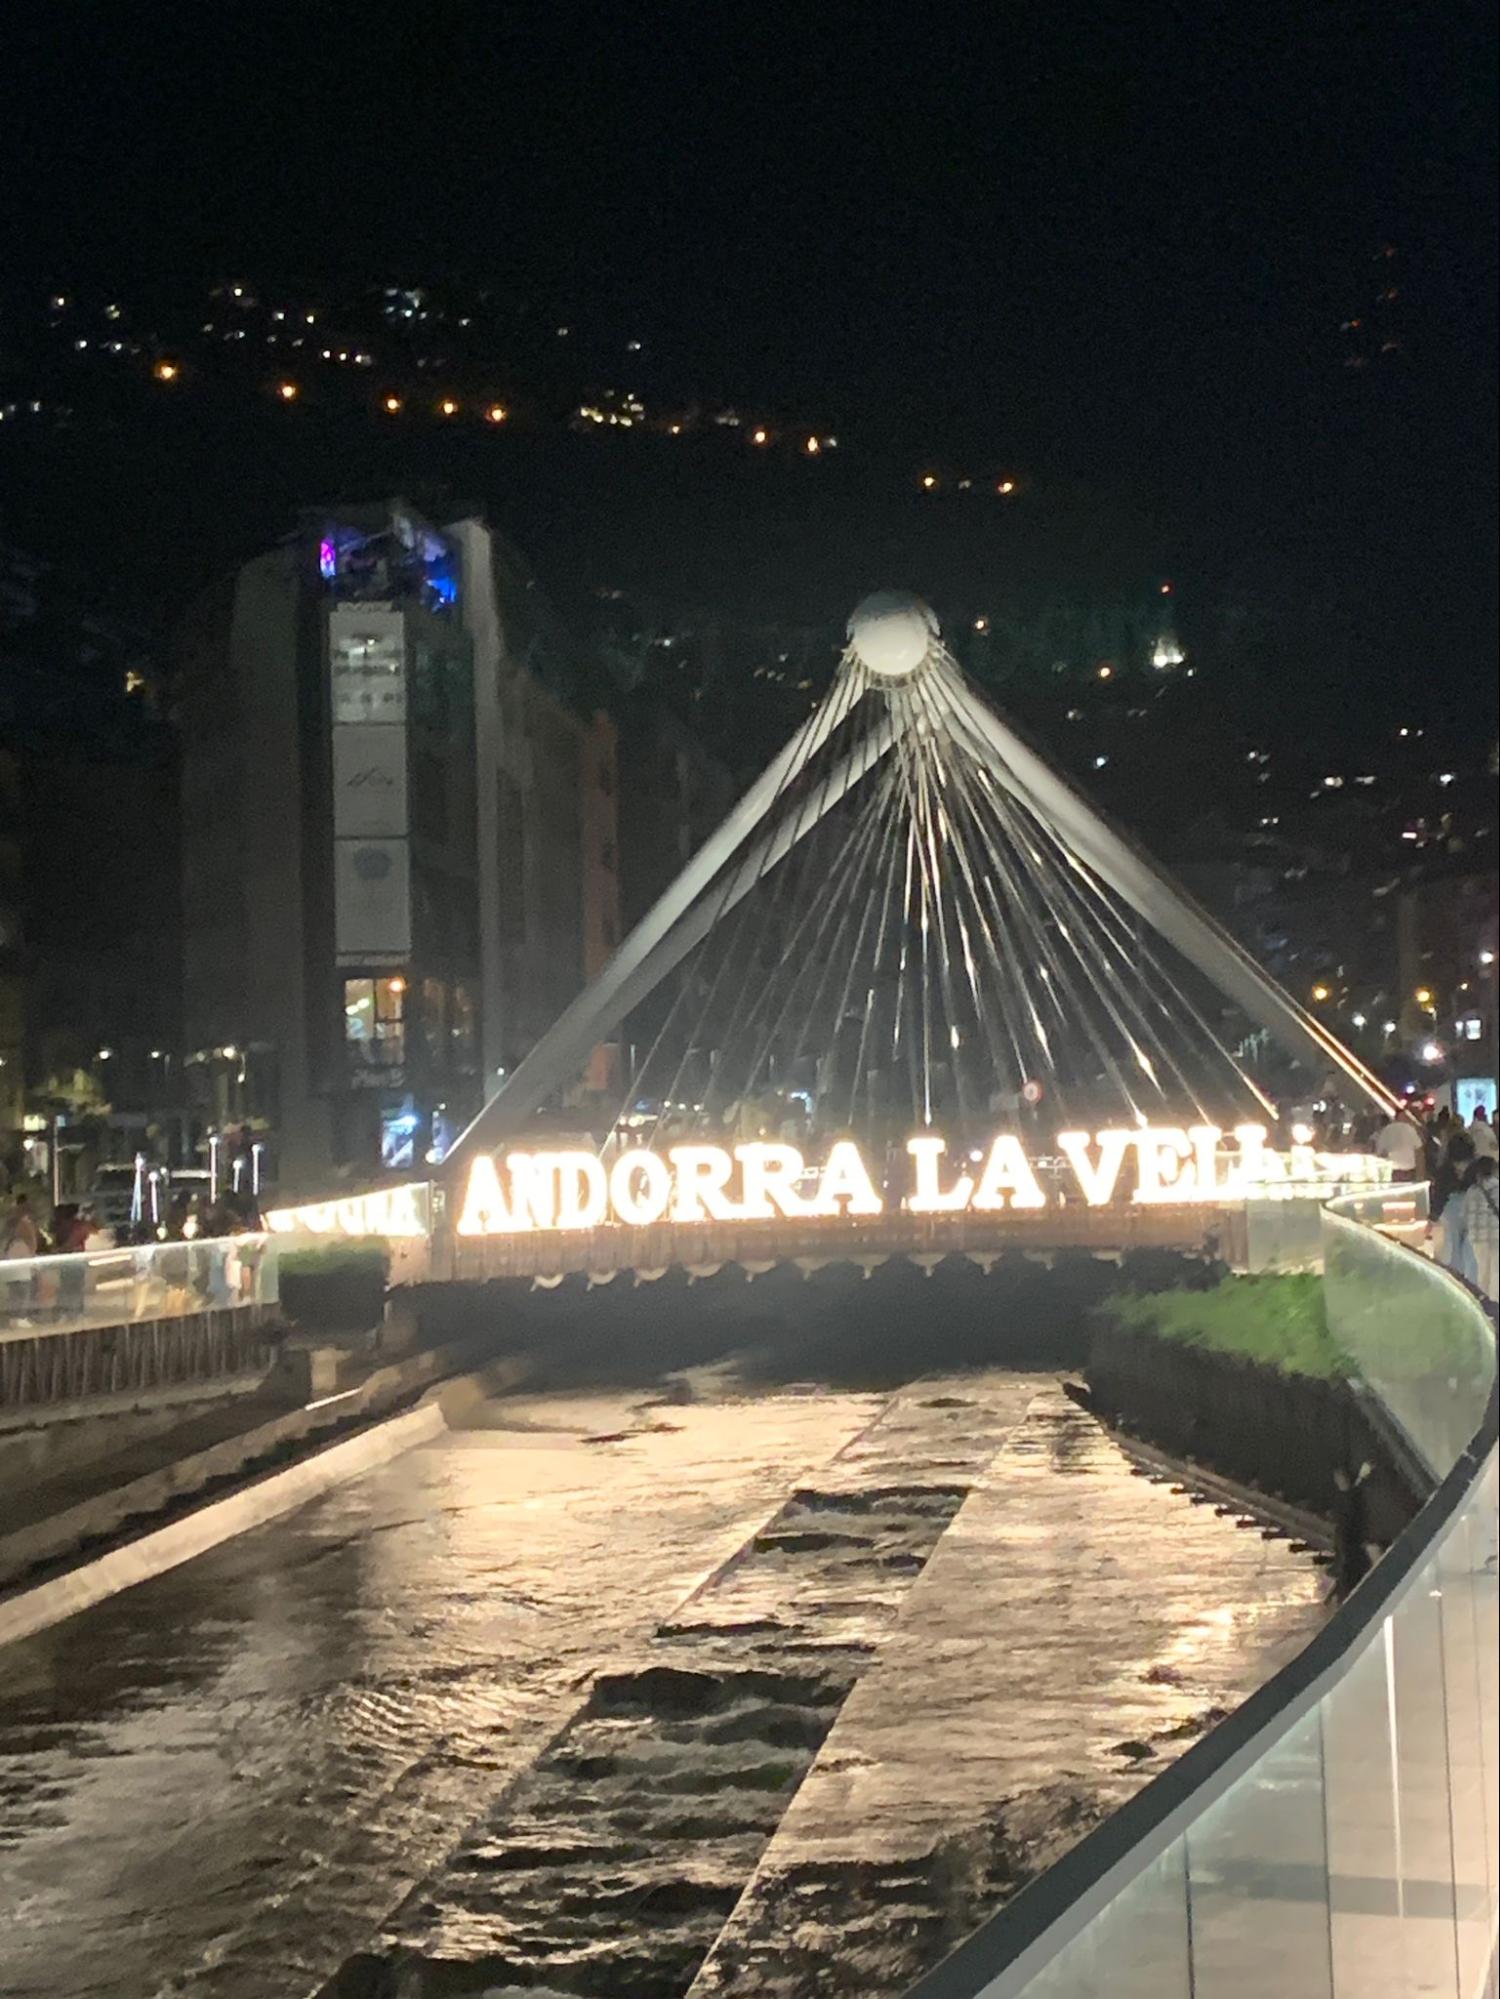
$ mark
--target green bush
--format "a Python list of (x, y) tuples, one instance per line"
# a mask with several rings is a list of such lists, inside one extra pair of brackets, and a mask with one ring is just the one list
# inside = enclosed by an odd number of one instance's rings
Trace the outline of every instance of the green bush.
[(325, 1243), (313, 1244), (281, 1251), (277, 1266), (282, 1277), (326, 1277), (351, 1275), (357, 1272), (375, 1274), (384, 1282), (388, 1264), (387, 1244), (383, 1237), (348, 1237)]
[(1333, 1380), (1353, 1372), (1330, 1334), (1325, 1313), (1322, 1279), (1313, 1273), (1226, 1277), (1212, 1288), (1194, 1291), (1176, 1290), (1151, 1293), (1116, 1292), (1098, 1310), (1104, 1320), (1138, 1333), (1240, 1357), (1288, 1373)]

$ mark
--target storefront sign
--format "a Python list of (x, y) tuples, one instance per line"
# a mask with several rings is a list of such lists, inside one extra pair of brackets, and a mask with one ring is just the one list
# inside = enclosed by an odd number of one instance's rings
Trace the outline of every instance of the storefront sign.
[(423, 1237), (429, 1233), (430, 1189), (427, 1183), (412, 1183), (329, 1201), (270, 1211), (265, 1218), (269, 1231), (279, 1234), (308, 1234), (320, 1236), (382, 1236), (388, 1238)]
[(1301, 1144), (1280, 1151), (1268, 1145), (1264, 1127), (1245, 1124), (1228, 1136), (1214, 1127), (1147, 1127), (1057, 1134), (1054, 1161), (1033, 1160), (1015, 1134), (1003, 1133), (967, 1162), (953, 1162), (941, 1137), (923, 1134), (907, 1141), (904, 1186), (882, 1192), (854, 1141), (837, 1141), (820, 1167), (810, 1168), (797, 1148), (782, 1143), (678, 1144), (661, 1154), (635, 1147), (609, 1158), (579, 1149), (507, 1152), (503, 1159), (482, 1155), (472, 1163), (457, 1228), (459, 1235), (478, 1236), (535, 1231), (845, 1216), (872, 1217), (893, 1209), (916, 1213), (1036, 1211), (1079, 1198), (1088, 1205), (1212, 1203), (1278, 1193), (1315, 1195), (1337, 1185), (1381, 1182), (1390, 1175), (1386, 1163), (1360, 1154), (1325, 1154)]

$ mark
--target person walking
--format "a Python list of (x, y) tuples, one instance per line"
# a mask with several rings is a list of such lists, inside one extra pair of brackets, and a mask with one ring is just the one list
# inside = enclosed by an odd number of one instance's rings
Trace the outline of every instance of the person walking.
[(1392, 1179), (1399, 1182), (1411, 1182), (1421, 1177), (1425, 1166), (1425, 1149), (1423, 1133), (1411, 1118), (1398, 1112), (1383, 1127), (1376, 1136), (1374, 1146), (1377, 1156), (1389, 1161), (1392, 1167)]
[(1465, 1131), (1460, 1128), (1449, 1141), (1446, 1153), (1431, 1181), (1429, 1199), (1429, 1227), (1436, 1259), (1460, 1275), (1470, 1276), (1463, 1200), (1474, 1155), (1473, 1145)]
[(1475, 1108), (1468, 1132), (1477, 1158), (1500, 1160), (1500, 1139), (1483, 1103), (1478, 1103)]
[(1465, 1236), (1473, 1263), (1473, 1280), (1486, 1299), (1493, 1303), (1500, 1299), (1500, 1166), (1493, 1157), (1487, 1155), (1475, 1160), (1467, 1190), (1462, 1197)]
[(27, 1194), (23, 1192), (17, 1195), (0, 1233), (0, 1258), (29, 1258), (39, 1254), (40, 1236)]

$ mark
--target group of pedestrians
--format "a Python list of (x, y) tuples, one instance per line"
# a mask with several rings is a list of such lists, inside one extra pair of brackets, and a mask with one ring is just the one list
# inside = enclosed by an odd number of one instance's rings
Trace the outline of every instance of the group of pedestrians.
[(1391, 1161), (1395, 1180), (1415, 1181), (1426, 1177), (1429, 1185), (1429, 1223), (1433, 1256), (1470, 1282), (1491, 1302), (1500, 1297), (1500, 1137), (1485, 1105), (1480, 1104), (1467, 1126), (1446, 1107), (1421, 1126), (1409, 1117), (1396, 1117), (1379, 1134), (1376, 1151)]

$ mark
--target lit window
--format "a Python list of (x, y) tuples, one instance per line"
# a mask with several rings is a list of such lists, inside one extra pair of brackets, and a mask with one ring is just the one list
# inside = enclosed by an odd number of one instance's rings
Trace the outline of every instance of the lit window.
[(1483, 1026), (1482, 1017), (1475, 1015), (1461, 1017), (1457, 1024), (1459, 1033), (1463, 1039), (1470, 1041), (1479, 1041), (1482, 1037)]
[(358, 1066), (386, 1068), (400, 1067), (405, 1056), (405, 1008), (406, 980), (399, 976), (348, 979), (344, 983), (344, 1039), (352, 1061)]

